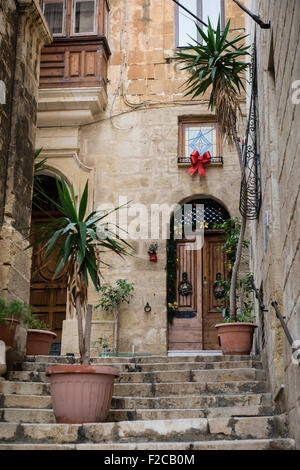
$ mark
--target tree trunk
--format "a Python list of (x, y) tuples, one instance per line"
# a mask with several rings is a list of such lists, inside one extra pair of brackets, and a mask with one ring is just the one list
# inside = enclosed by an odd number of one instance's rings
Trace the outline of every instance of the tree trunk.
[(115, 307), (114, 312), (114, 353), (117, 354), (118, 350), (118, 307)]
[(242, 220), (240, 232), (237, 247), (235, 261), (233, 268), (231, 277), (230, 292), (230, 322), (237, 322), (237, 311), (236, 298), (237, 280), (241, 259), (242, 254), (243, 242), (245, 234), (247, 218), (243, 217)]
[[(246, 230), (247, 219), (243, 216), (241, 226), (234, 264), (231, 277), (230, 292), (230, 322), (237, 322), (237, 306), (236, 297), (237, 281), (241, 260), (243, 244), (244, 239)], [(236, 148), (242, 174), (242, 167), (243, 163), (242, 158), (242, 150), (237, 132), (236, 123), (231, 115), (231, 121), (233, 132), (233, 137)]]
[(92, 305), (88, 305), (87, 308), (85, 323), (84, 338), (84, 353), (82, 359), (82, 364), (90, 364), (90, 343), (91, 333), (92, 313)]
[(79, 348), (80, 362), (82, 365), (82, 361), (84, 356), (84, 339), (83, 332), (82, 311), (82, 307), (81, 302), (80, 295), (77, 295), (75, 303), (76, 307), (76, 312), (78, 328), (78, 342)]
[(85, 321), (85, 328), (83, 332), (82, 306), (79, 294), (76, 298), (76, 311), (78, 327), (78, 338), (80, 361), (81, 364), (90, 364), (90, 342), (91, 330), (92, 310), (92, 306), (90, 305), (87, 306), (87, 309)]

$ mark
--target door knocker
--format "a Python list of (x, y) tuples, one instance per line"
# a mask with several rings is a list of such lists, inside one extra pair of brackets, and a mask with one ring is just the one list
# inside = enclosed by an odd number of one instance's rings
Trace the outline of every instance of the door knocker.
[(191, 295), (193, 290), (192, 285), (188, 280), (188, 275), (185, 271), (182, 275), (182, 280), (179, 284), (178, 287), (178, 293), (182, 296), (186, 296)]
[(220, 299), (224, 297), (226, 292), (224, 284), (224, 281), (222, 281), (222, 277), (221, 273), (217, 273), (216, 276), (216, 280), (213, 285), (213, 293), (216, 299)]

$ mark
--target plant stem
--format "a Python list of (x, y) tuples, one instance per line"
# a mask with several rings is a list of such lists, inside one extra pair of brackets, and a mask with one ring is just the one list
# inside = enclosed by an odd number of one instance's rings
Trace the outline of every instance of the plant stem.
[[(240, 231), (237, 247), (234, 265), (232, 271), (230, 289), (230, 322), (237, 322), (237, 312), (236, 297), (237, 279), (239, 271), (241, 260), (243, 244), (244, 239), (246, 230), (247, 219), (244, 217), (242, 217), (242, 221)], [(231, 122), (233, 134), (233, 138), (236, 148), (242, 174), (242, 151), (239, 138), (237, 132), (236, 126), (236, 122), (231, 113)]]
[(118, 339), (118, 307), (115, 307), (114, 312), (114, 353), (117, 354), (117, 349), (118, 349), (117, 345)]
[(246, 229), (246, 225), (247, 219), (243, 216), (242, 220), (239, 238), (237, 246), (235, 261), (232, 272), (230, 290), (230, 318), (231, 322), (237, 322), (236, 294), (236, 290), (237, 280), (241, 259), (244, 238)]
[(81, 365), (83, 363), (84, 353), (85, 353), (84, 342), (83, 329), (82, 316), (81, 307), (82, 309), (80, 295), (77, 295), (75, 303), (76, 307), (76, 311), (78, 327), (78, 341), (79, 347), (80, 361)]
[(84, 347), (84, 351), (82, 359), (82, 364), (90, 364), (90, 341), (91, 333), (92, 313), (92, 305), (88, 304), (87, 309), (85, 323), (84, 337), (83, 341)]

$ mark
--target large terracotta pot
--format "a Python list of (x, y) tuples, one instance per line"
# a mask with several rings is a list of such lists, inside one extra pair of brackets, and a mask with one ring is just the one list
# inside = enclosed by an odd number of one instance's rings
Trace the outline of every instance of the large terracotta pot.
[(47, 330), (31, 329), (27, 329), (27, 344), (26, 355), (49, 355), (52, 341), (58, 336), (53, 332)]
[(8, 323), (9, 324), (1, 324), (0, 327), (0, 339), (5, 342), (6, 347), (12, 347), (14, 342), (14, 338), (15, 334), (16, 326), (20, 323), (19, 320), (11, 319), (6, 319)]
[(254, 332), (257, 325), (250, 323), (225, 323), (216, 325), (218, 332), (219, 343), (221, 347), (223, 355), (249, 355), (251, 351), (252, 347), (253, 339)]
[(50, 378), (50, 386), (53, 410), (57, 423), (88, 423), (103, 422), (106, 418), (110, 408), (113, 391), (115, 377), (119, 376), (119, 370), (113, 367), (100, 365), (62, 365), (52, 366), (47, 369), (46, 373)]

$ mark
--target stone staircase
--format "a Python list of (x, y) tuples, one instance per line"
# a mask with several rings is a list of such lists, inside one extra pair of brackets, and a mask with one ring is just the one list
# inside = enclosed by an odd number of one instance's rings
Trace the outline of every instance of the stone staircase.
[(183, 356), (175, 357), (155, 356), (130, 358), (93, 358), (92, 362), (110, 364), (119, 368), (120, 376), (115, 383), (114, 396), (107, 422), (91, 424), (57, 424), (51, 407), (50, 386), (45, 371), (50, 364), (75, 362), (73, 358), (61, 356), (28, 356), (23, 363), (15, 364), (13, 370), (8, 371), (6, 380), (0, 381), (0, 450), (189, 450), (290, 450), (295, 448), (295, 442), (287, 436), (287, 419), (285, 415), (276, 415), (271, 395), (267, 391), (264, 371), (258, 356)]

